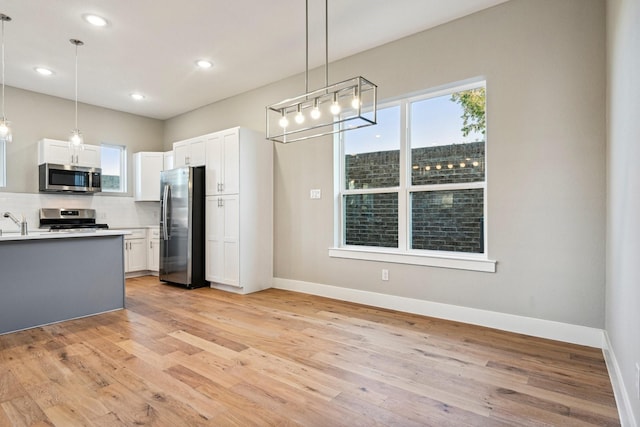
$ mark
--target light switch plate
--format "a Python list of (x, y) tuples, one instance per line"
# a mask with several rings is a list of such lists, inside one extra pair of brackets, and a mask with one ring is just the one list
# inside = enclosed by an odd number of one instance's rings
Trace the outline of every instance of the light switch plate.
[(310, 199), (321, 199), (321, 189), (311, 189), (310, 192)]

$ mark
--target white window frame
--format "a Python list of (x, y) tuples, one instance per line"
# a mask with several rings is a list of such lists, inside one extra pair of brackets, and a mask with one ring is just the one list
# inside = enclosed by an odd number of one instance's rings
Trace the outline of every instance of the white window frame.
[(4, 141), (0, 141), (0, 187), (6, 187), (6, 142)]
[[(379, 104), (379, 109), (400, 105), (401, 117), (400, 153), (399, 178), (400, 185), (396, 187), (350, 190), (345, 186), (345, 153), (342, 134), (335, 134), (334, 139), (334, 246), (329, 249), (329, 257), (396, 263), (487, 272), (496, 272), (496, 261), (488, 259), (488, 228), (486, 150), (485, 154), (485, 180), (481, 182), (450, 184), (411, 185), (411, 157), (409, 135), (410, 124), (409, 117), (410, 103), (487, 85), (484, 80), (476, 80), (468, 83), (451, 85), (437, 90), (427, 91), (418, 95), (405, 97), (399, 100)], [(484, 192), (484, 253), (467, 253), (410, 249), (409, 227), (411, 223), (410, 194), (414, 192), (455, 190), (481, 188)], [(345, 232), (344, 201), (346, 195), (361, 194), (392, 193), (398, 193), (398, 248), (392, 248), (344, 245)]]
[(108, 190), (102, 189), (102, 193), (105, 194), (119, 195), (126, 194), (128, 186), (127, 181), (128, 177), (127, 176), (127, 147), (124, 145), (105, 143), (101, 143), (100, 145), (101, 151), (103, 147), (119, 149), (120, 151), (120, 177), (121, 175), (120, 189), (116, 191), (117, 190)]

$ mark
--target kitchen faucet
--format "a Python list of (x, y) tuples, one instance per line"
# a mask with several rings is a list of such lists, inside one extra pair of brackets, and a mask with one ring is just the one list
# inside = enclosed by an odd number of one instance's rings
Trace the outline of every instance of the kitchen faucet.
[(14, 215), (9, 212), (6, 212), (2, 215), (6, 218), (10, 218), (20, 229), (21, 235), (27, 235), (27, 222), (23, 215), (22, 220), (23, 221), (19, 221)]

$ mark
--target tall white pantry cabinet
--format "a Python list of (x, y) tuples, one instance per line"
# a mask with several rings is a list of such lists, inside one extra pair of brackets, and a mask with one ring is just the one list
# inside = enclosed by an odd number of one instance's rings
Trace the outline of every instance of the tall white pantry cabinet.
[(205, 148), (206, 162), (206, 278), (213, 288), (244, 294), (271, 287), (273, 276), (273, 143), (265, 139), (264, 135), (245, 128), (238, 127), (206, 135)]

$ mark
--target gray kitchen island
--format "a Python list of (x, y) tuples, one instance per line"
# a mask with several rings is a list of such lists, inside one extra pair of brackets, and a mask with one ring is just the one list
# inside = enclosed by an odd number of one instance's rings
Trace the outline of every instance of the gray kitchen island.
[(124, 308), (125, 293), (124, 258), (124, 235), (129, 233), (121, 230), (101, 230), (88, 232), (37, 232), (24, 236), (18, 234), (0, 236), (0, 334), (12, 332), (66, 320), (83, 317)]

